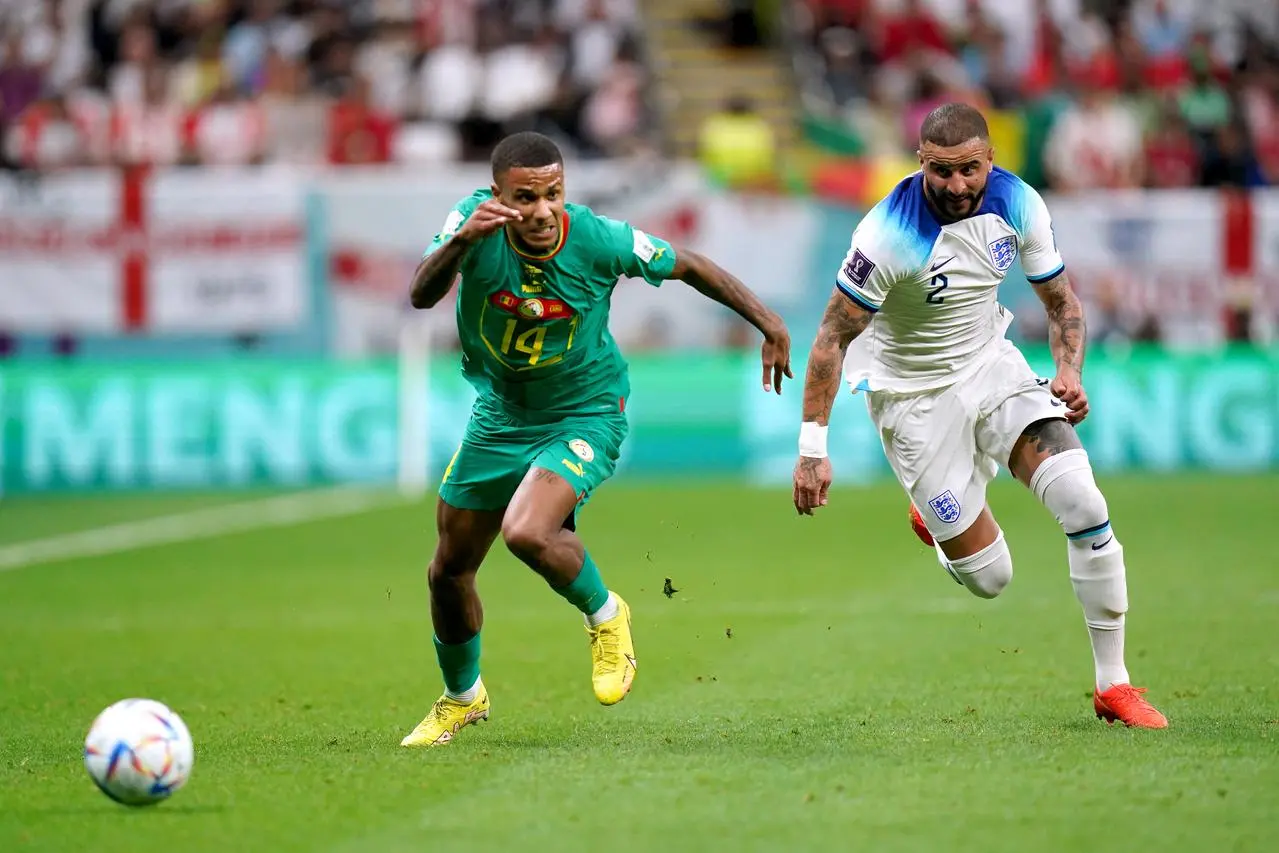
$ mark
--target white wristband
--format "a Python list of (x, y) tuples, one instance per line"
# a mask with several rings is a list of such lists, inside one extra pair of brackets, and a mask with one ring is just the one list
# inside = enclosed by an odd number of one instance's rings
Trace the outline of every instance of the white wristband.
[(827, 458), (827, 435), (829, 427), (815, 422), (802, 422), (799, 438), (799, 453), (801, 457), (818, 458)]

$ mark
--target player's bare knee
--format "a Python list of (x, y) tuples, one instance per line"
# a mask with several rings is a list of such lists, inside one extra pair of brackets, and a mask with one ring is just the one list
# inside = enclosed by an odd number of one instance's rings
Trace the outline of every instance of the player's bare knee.
[(451, 552), (439, 549), (428, 564), (427, 573), (428, 587), (437, 588), (442, 585), (469, 581), (478, 571), (479, 561), (464, 552)]
[(507, 515), (502, 526), (502, 537), (508, 549), (518, 558), (530, 566), (541, 565), (542, 556), (552, 543), (552, 536), (554, 532), (541, 525)]
[(477, 573), (487, 552), (491, 539), (474, 535), (472, 531), (464, 532), (446, 529), (441, 532), (427, 570), (428, 583), (433, 586), (441, 583), (469, 579)]
[(1001, 530), (992, 544), (973, 555), (955, 560), (948, 561), (952, 571), (960, 581), (973, 595), (985, 599), (992, 599), (998, 596), (1011, 582), (1013, 575), (1013, 566), (1011, 554)]
[(1054, 516), (1069, 537), (1085, 536), (1103, 530), (1109, 523), (1107, 503), (1097, 484), (1086, 453), (1083, 449), (1070, 449), (1042, 461), (1028, 484), (1037, 497)]
[(443, 585), (454, 583), (457, 576), (448, 571), (448, 566), (436, 558), (428, 564), (427, 573), (428, 587), (431, 589), (437, 589)]

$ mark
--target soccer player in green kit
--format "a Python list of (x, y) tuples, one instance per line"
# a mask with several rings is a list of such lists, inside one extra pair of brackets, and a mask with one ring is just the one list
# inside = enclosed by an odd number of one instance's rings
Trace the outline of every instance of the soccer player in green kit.
[(462, 443), (443, 475), (436, 512), (438, 540), (428, 573), (434, 641), (446, 691), (401, 745), (418, 747), (448, 744), (462, 728), (489, 716), (490, 702), (479, 670), (482, 605), (474, 584), (479, 567), (499, 533), (508, 548), (584, 615), (591, 646), (593, 692), (604, 706), (620, 702), (630, 690), (637, 667), (628, 604), (604, 585), (600, 571), (576, 534), (575, 513), (615, 468), (628, 427), (625, 409), (630, 390), (626, 363), (608, 329), (610, 295), (621, 276), (640, 278), (655, 286), (666, 280), (681, 280), (750, 321), (762, 334), (763, 388), (780, 392), (783, 376), (791, 377), (789, 336), (783, 321), (737, 279), (706, 258), (566, 200), (563, 158), (552, 140), (527, 131), (504, 138), (492, 154), (493, 185), (458, 203), (425, 253), (411, 284), (411, 302), (416, 309), (436, 306), (461, 274), (456, 310), (464, 373), (478, 394)]

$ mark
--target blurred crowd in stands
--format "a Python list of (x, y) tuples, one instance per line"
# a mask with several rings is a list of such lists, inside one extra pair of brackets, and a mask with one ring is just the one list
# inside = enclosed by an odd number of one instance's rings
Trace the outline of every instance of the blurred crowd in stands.
[(0, 0), (0, 158), (6, 167), (49, 169), (99, 164), (185, 164), (445, 162), (484, 158), (499, 136), (516, 129), (537, 129), (553, 134), (582, 156), (603, 156), (646, 150), (646, 73), (639, 46), (636, 0)]
[(870, 157), (897, 157), (913, 152), (921, 117), (940, 101), (963, 99), (989, 109), (1000, 160), (1039, 186), (1060, 190), (1136, 187), (1255, 186), (1279, 184), (1279, 4), (1273, 0), (792, 0), (798, 31), (818, 70), (810, 84), (836, 109)]

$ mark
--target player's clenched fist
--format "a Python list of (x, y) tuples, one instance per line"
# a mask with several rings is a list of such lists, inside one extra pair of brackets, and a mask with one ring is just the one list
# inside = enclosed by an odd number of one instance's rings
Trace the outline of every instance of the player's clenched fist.
[(794, 502), (798, 513), (802, 515), (812, 515), (812, 510), (828, 503), (828, 491), (832, 481), (832, 470), (829, 458), (825, 457), (820, 458), (800, 456), (794, 471)]
[(490, 199), (481, 203), (459, 229), (455, 237), (465, 242), (472, 242), (495, 232), (509, 222), (521, 221), (522, 216), (518, 211), (508, 207), (496, 200)]
[(1069, 369), (1061, 369), (1050, 384), (1050, 392), (1067, 406), (1066, 420), (1073, 425), (1083, 422), (1089, 412), (1089, 405), (1080, 375), (1077, 371)]

